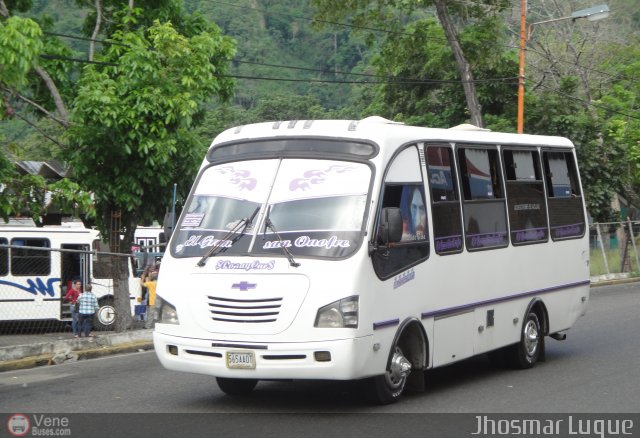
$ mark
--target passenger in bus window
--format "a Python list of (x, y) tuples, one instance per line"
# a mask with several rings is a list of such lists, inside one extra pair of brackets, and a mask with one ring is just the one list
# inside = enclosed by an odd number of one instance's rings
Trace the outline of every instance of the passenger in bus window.
[(76, 304), (81, 293), (81, 281), (74, 281), (71, 288), (67, 292), (64, 297), (63, 300), (69, 304), (72, 321), (72, 326), (73, 336), (77, 338), (79, 336), (80, 332), (79, 316), (78, 311)]
[(94, 337), (91, 332), (95, 313), (99, 308), (97, 297), (92, 293), (92, 284), (86, 284), (83, 292), (80, 296), (79, 301), (79, 319), (82, 331), (85, 337)]
[(424, 240), (426, 235), (426, 212), (424, 200), (420, 187), (416, 186), (404, 186), (403, 191), (401, 205), (401, 214), (403, 218), (403, 232), (402, 241), (409, 241)]

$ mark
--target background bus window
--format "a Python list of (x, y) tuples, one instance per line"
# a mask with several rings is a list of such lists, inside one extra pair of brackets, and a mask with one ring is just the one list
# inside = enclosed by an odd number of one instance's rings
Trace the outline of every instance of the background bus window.
[(552, 240), (560, 240), (580, 237), (584, 235), (585, 229), (585, 220), (581, 193), (579, 189), (577, 170), (572, 152), (553, 152), (547, 151), (542, 154), (547, 190), (550, 228)]
[(548, 228), (543, 180), (540, 168), (539, 155), (537, 151), (527, 151), (503, 149), (503, 159), (506, 178), (507, 203), (510, 225), (511, 242), (515, 245), (544, 242), (548, 240)]
[[(28, 248), (13, 248), (11, 251), (11, 273), (16, 276), (47, 275), (51, 272), (51, 251)], [(43, 248), (50, 248), (50, 243), (48, 239), (24, 238), (16, 238), (11, 241), (12, 246), (36, 247)]]
[(468, 250), (490, 249), (506, 247), (508, 243), (505, 200), (502, 191), (502, 181), (497, 148), (478, 148), (462, 147), (457, 150), (460, 169), (461, 188), (464, 195), (463, 212), (465, 231), (465, 242)]
[(450, 254), (462, 251), (463, 246), (462, 235), (462, 218), (456, 183), (457, 178), (453, 162), (453, 152), (450, 147), (439, 145), (427, 145), (426, 150), (426, 158), (432, 206), (435, 250), (437, 254)]
[[(8, 254), (8, 248), (0, 248), (0, 276), (5, 276), (9, 273)], [(0, 245), (8, 245), (8, 240), (5, 238), (0, 238)]]

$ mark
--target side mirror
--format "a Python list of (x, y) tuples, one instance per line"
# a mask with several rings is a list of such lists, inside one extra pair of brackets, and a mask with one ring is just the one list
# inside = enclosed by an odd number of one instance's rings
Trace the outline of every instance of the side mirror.
[(394, 207), (387, 207), (382, 209), (382, 214), (381, 218), (379, 239), (380, 243), (386, 245), (386, 244), (400, 241), (402, 237), (403, 227), (403, 223), (400, 211), (400, 208)]

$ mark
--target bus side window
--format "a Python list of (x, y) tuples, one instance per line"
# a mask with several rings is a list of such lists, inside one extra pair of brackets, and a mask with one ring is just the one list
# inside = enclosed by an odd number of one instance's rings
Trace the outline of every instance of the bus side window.
[(548, 240), (548, 228), (546, 206), (543, 182), (538, 151), (532, 150), (515, 150), (504, 148), (503, 157), (506, 179), (507, 202), (510, 226), (510, 233), (512, 244), (517, 245), (545, 242)]
[(477, 147), (459, 146), (457, 151), (462, 192), (464, 197), (463, 204), (463, 212), (465, 231), (465, 241), (468, 251), (487, 249), (502, 248), (508, 246), (508, 239), (505, 201), (502, 186), (502, 179), (497, 147)]
[(428, 229), (424, 186), (418, 152), (416, 146), (411, 146), (400, 153), (390, 165), (384, 184), (381, 203), (378, 209), (378, 223), (380, 223), (380, 216), (384, 207), (399, 207), (403, 222), (403, 231), (401, 240), (373, 253), (372, 258), (376, 274), (382, 279), (386, 279), (426, 259), (429, 254), (429, 246)]
[(585, 220), (581, 193), (579, 188), (577, 168), (572, 152), (557, 152), (543, 151), (543, 161), (547, 191), (551, 236), (553, 240), (560, 240), (583, 237), (585, 231)]
[[(50, 243), (48, 239), (28, 238), (14, 238), (11, 242), (12, 246), (34, 247), (32, 248), (13, 248), (11, 252), (11, 273), (16, 276), (49, 275), (51, 271), (51, 252), (46, 249), (50, 248)], [(40, 250), (36, 248), (48, 248)]]
[[(0, 248), (0, 276), (4, 276), (8, 275), (9, 271), (9, 267), (8, 248)], [(0, 245), (8, 245), (8, 240), (5, 238), (0, 238)]]
[(432, 206), (435, 250), (437, 254), (443, 255), (457, 253), (463, 250), (462, 216), (457, 188), (457, 177), (453, 157), (453, 151), (451, 147), (444, 145), (426, 145), (426, 159)]

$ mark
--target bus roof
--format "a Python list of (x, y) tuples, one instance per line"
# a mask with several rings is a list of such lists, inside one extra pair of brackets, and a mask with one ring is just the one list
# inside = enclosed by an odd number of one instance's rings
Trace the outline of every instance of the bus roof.
[(377, 116), (373, 116), (358, 121), (354, 120), (299, 120), (275, 122), (265, 122), (240, 126), (228, 129), (219, 135), (213, 142), (212, 147), (218, 144), (223, 143), (262, 138), (295, 137), (329, 137), (367, 140), (375, 142), (383, 147), (385, 143), (398, 145), (410, 142), (423, 141), (438, 141), (462, 143), (488, 144), (531, 145), (569, 148), (573, 148), (573, 144), (569, 139), (562, 137), (496, 132), (476, 127), (472, 125), (461, 125), (450, 129), (417, 127), (391, 121)]

